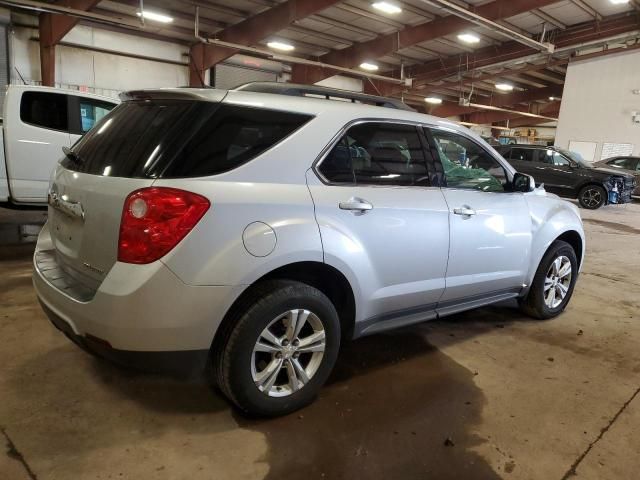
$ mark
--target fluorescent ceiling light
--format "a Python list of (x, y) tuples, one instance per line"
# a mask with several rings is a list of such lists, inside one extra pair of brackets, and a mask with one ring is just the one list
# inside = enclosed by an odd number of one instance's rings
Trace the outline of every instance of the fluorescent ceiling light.
[(372, 63), (366, 62), (364, 62), (360, 64), (360, 68), (370, 71), (376, 71), (379, 69), (378, 65)]
[(290, 51), (294, 50), (295, 47), (292, 45), (284, 42), (276, 41), (272, 41), (267, 43), (267, 46), (274, 49), (285, 51)]
[(507, 92), (511, 91), (514, 89), (513, 85), (506, 83), (499, 83), (495, 84), (496, 89)]
[(402, 12), (402, 10), (399, 6), (389, 3), (385, 1), (380, 1), (372, 4), (373, 8), (374, 8), (388, 14), (397, 14)]
[(147, 10), (143, 10), (142, 12), (138, 12), (136, 13), (138, 17), (142, 17), (145, 19), (155, 21), (162, 23), (170, 23), (174, 21), (173, 17), (159, 13)]
[(441, 104), (443, 100), (441, 98), (437, 97), (429, 96), (431, 97), (426, 97), (424, 100), (425, 102), (436, 105)]
[(480, 38), (476, 35), (472, 33), (462, 33), (457, 36), (458, 39), (466, 43), (473, 44), (480, 42)]
[(625, 4), (629, 3), (629, 0), (610, 0), (611, 3), (616, 5)]

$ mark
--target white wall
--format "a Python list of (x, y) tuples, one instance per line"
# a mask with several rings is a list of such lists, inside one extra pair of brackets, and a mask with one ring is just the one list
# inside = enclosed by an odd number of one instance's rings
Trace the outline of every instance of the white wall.
[[(56, 70), (55, 77), (56, 87), (83, 88), (105, 95), (116, 96), (120, 91), (145, 88), (183, 86), (188, 85), (189, 75), (187, 63), (189, 50), (187, 46), (166, 41), (155, 40), (93, 27), (77, 25), (62, 40), (63, 45), (56, 46)], [(38, 37), (37, 16), (13, 13), (12, 18), (15, 25), (10, 33), (11, 83), (22, 84), (20, 74), (29, 84), (39, 84), (41, 80), (39, 46), (34, 39)], [(359, 92), (363, 91), (363, 80), (341, 75), (335, 75), (317, 83), (324, 86)], [(279, 80), (287, 81), (290, 77), (283, 65)], [(160, 61), (128, 57), (119, 53), (149, 57)], [(275, 64), (280, 62), (259, 60), (263, 63)], [(93, 51), (83, 47), (94, 48), (107, 51)], [(165, 61), (185, 63), (185, 65), (176, 65)], [(237, 58), (248, 57), (238, 54)]]
[[(187, 46), (79, 25), (63, 38), (62, 42), (75, 45), (71, 46), (56, 46), (56, 82), (57, 86), (86, 87), (91, 91), (113, 96), (124, 90), (144, 88), (181, 86), (188, 85), (188, 66), (162, 62), (167, 61), (186, 63), (188, 51)], [(22, 83), (16, 68), (28, 83), (39, 83), (41, 79), (38, 42), (30, 40), (38, 36), (38, 28), (14, 27), (10, 35), (11, 83)], [(121, 52), (159, 59), (157, 61), (128, 57), (116, 53)], [(91, 47), (115, 52), (97, 52), (81, 48), (82, 46)]]
[(634, 155), (640, 155), (640, 124), (634, 124), (631, 119), (633, 110), (640, 112), (640, 95), (633, 94), (633, 90), (640, 89), (640, 51), (631, 52), (573, 62), (568, 65), (556, 136), (556, 145), (567, 149), (570, 141), (598, 142), (595, 159), (599, 161), (603, 142), (624, 143), (634, 144)]
[(334, 76), (330, 77), (316, 83), (316, 85), (328, 87), (357, 92), (363, 92), (363, 81), (360, 79), (339, 75)]

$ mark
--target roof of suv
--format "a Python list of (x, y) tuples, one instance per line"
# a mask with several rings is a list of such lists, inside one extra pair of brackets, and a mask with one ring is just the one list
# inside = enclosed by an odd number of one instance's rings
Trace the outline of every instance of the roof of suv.
[[(285, 93), (265, 93), (261, 91), (235, 90), (226, 90), (211, 88), (192, 88), (180, 87), (130, 91), (120, 94), (121, 100), (148, 99), (187, 99), (229, 103), (267, 109), (303, 113), (312, 115), (333, 114), (342, 118), (396, 120), (433, 125), (464, 132), (485, 143), (480, 137), (465, 127), (453, 121), (426, 114), (419, 113), (409, 109), (391, 108), (348, 101), (293, 95)], [(354, 94), (375, 99), (385, 98), (358, 94)], [(397, 103), (398, 99), (389, 99), (390, 102)]]
[(556, 149), (559, 147), (543, 145), (529, 144), (508, 144), (506, 145), (501, 145), (500, 148), (509, 148), (513, 147), (520, 148), (532, 148), (551, 149)]

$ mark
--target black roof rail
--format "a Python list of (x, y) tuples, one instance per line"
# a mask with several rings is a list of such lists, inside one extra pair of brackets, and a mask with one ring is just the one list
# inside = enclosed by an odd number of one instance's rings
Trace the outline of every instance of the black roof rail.
[(304, 97), (304, 96), (311, 95), (323, 96), (327, 99), (336, 98), (340, 98), (349, 100), (353, 103), (360, 103), (408, 111), (416, 111), (404, 103), (400, 100), (379, 96), (371, 95), (333, 88), (314, 85), (309, 85), (279, 82), (250, 82), (234, 88), (232, 91), (245, 91)]

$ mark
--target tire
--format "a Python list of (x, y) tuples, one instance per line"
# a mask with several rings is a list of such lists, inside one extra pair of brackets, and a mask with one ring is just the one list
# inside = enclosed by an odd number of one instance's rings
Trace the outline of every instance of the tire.
[[(255, 286), (235, 310), (221, 341), (213, 345), (213, 374), (219, 389), (244, 413), (254, 416), (269, 417), (288, 414), (311, 403), (328, 377), (336, 361), (339, 349), (341, 331), (339, 317), (333, 304), (320, 290), (300, 282), (287, 280), (271, 280)], [(305, 320), (298, 335), (287, 327), (293, 317)], [(320, 351), (322, 330), (324, 334), (324, 351)]]
[[(567, 242), (556, 240), (551, 245), (540, 262), (530, 289), (526, 297), (520, 300), (520, 307), (527, 315), (539, 319), (549, 319), (557, 316), (565, 309), (572, 295), (578, 274), (578, 261), (574, 250)], [(565, 276), (555, 283), (551, 283), (551, 288), (544, 290), (549, 284), (548, 278), (559, 278), (552, 269), (554, 262), (559, 258), (562, 271), (567, 261), (571, 268), (568, 281)], [(562, 287), (555, 287), (556, 283), (567, 289), (560, 301)], [(550, 302), (552, 289), (554, 297)]]
[(586, 209), (594, 210), (599, 208), (604, 205), (607, 197), (607, 194), (604, 188), (598, 185), (587, 185), (581, 189), (578, 195), (578, 199), (581, 206)]

